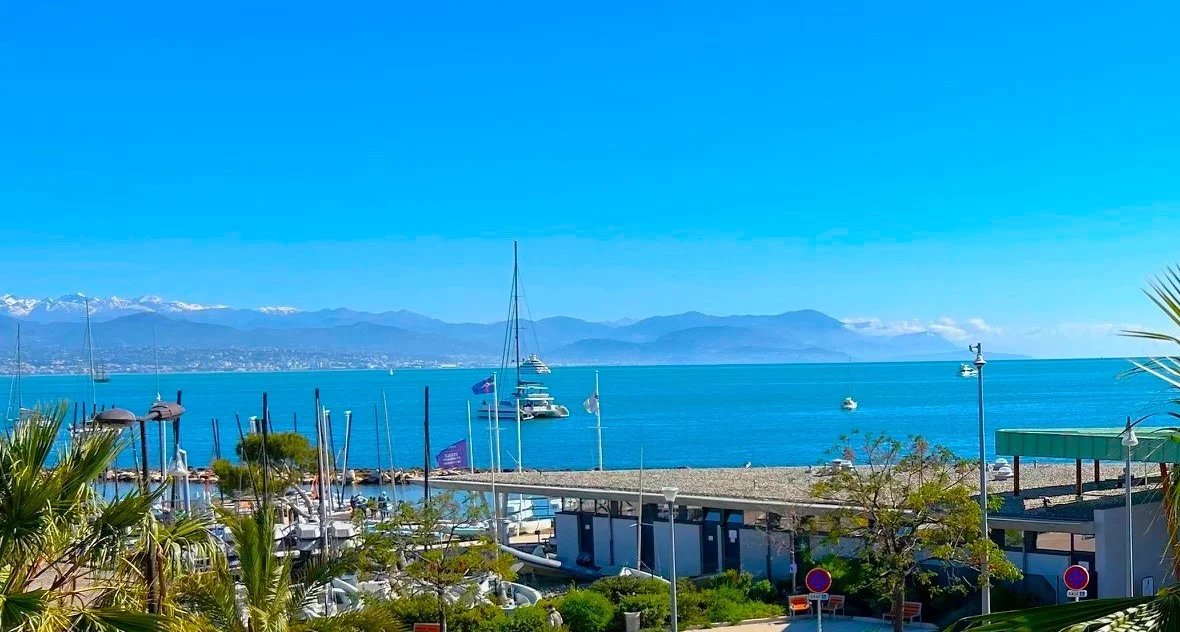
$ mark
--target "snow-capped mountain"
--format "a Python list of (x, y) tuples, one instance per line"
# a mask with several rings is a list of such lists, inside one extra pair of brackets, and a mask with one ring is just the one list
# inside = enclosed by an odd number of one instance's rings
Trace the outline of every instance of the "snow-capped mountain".
[[(57, 297), (37, 298), (16, 297), (10, 294), (0, 295), (0, 314), (24, 320), (47, 323), (54, 322), (76, 321), (84, 317), (86, 308), (86, 294), (76, 293)], [(151, 294), (137, 298), (125, 298), (117, 296), (88, 298), (92, 320), (105, 321), (132, 314), (151, 313), (170, 315), (194, 314), (214, 310), (228, 310), (228, 306), (220, 305), (207, 306), (181, 301), (172, 301)]]

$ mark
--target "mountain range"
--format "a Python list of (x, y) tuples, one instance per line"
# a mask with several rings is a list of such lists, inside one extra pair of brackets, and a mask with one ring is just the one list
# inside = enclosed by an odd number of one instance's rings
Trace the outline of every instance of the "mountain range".
[[(22, 324), (22, 348), (30, 361), (36, 362), (39, 355), (72, 355), (82, 346), (84, 316), (89, 305), (95, 342), (106, 365), (117, 367), (141, 362), (153, 343), (173, 356), (184, 350), (187, 366), (203, 352), (236, 350), (251, 356), (315, 354), (322, 358), (347, 354), (350, 359), (334, 366), (400, 364), (498, 364), (507, 323), (450, 323), (405, 310), (375, 313), (342, 308), (305, 311), (287, 307), (236, 308), (223, 305), (209, 306), (151, 296), (136, 298), (89, 298), (77, 294), (41, 299), (0, 296), (0, 345), (14, 345), (16, 324)], [(522, 322), (522, 346), (525, 352), (541, 352), (546, 362), (562, 364), (649, 364), (814, 362), (963, 358), (966, 354), (962, 346), (930, 332), (895, 335), (871, 335), (847, 326), (844, 322), (815, 310), (798, 310), (775, 315), (714, 316), (696, 312), (609, 323), (560, 316)]]

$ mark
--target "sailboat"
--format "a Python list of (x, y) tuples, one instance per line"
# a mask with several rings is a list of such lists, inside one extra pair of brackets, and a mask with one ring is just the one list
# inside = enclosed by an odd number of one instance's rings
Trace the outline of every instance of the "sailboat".
[(520, 331), (520, 286), (517, 242), (514, 242), (514, 255), (511, 312), (507, 326), (510, 336), (506, 336), (506, 343), (501, 370), (506, 373), (510, 363), (515, 369), (515, 384), (508, 399), (496, 403), (497, 413), (491, 404), (482, 405), (479, 412), (481, 418), (490, 418), (496, 416), (509, 419), (519, 416), (521, 420), (556, 418), (565, 418), (569, 416), (569, 409), (556, 401), (544, 384), (537, 379), (526, 380), (521, 377), (524, 372), (533, 375), (551, 372), (535, 353), (523, 360), (521, 356)]
[(84, 301), (85, 309), (85, 334), (90, 377), (94, 383), (106, 383), (112, 381), (105, 369), (100, 366), (96, 367), (94, 359), (94, 348), (88, 297)]

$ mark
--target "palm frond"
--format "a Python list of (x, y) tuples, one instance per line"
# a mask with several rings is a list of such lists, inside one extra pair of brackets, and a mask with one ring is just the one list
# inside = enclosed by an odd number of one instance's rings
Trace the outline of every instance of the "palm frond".
[[(1075, 626), (1090, 625), (1121, 613), (1135, 612), (1154, 601), (1152, 597), (1098, 599), (1073, 603), (1061, 604), (1016, 611), (973, 616), (962, 620), (947, 628), (947, 632), (1080, 632), (1100, 629)], [(1150, 632), (1161, 628), (1143, 628), (1141, 632)]]

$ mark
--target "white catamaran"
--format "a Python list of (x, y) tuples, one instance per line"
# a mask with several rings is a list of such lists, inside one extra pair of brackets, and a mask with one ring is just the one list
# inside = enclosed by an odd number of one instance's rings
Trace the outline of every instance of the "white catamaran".
[(550, 369), (535, 352), (525, 359), (521, 359), (520, 328), (520, 287), (517, 245), (514, 241), (514, 256), (511, 312), (506, 326), (508, 330), (501, 368), (506, 373), (511, 364), (515, 370), (515, 385), (507, 398), (500, 400), (495, 408), (489, 402), (480, 407), (479, 414), (481, 418), (497, 417), (507, 419), (517, 418), (518, 411), (521, 420), (564, 418), (569, 416), (569, 409), (556, 401), (543, 383), (536, 379), (523, 379), (524, 374), (535, 375), (552, 373)]

